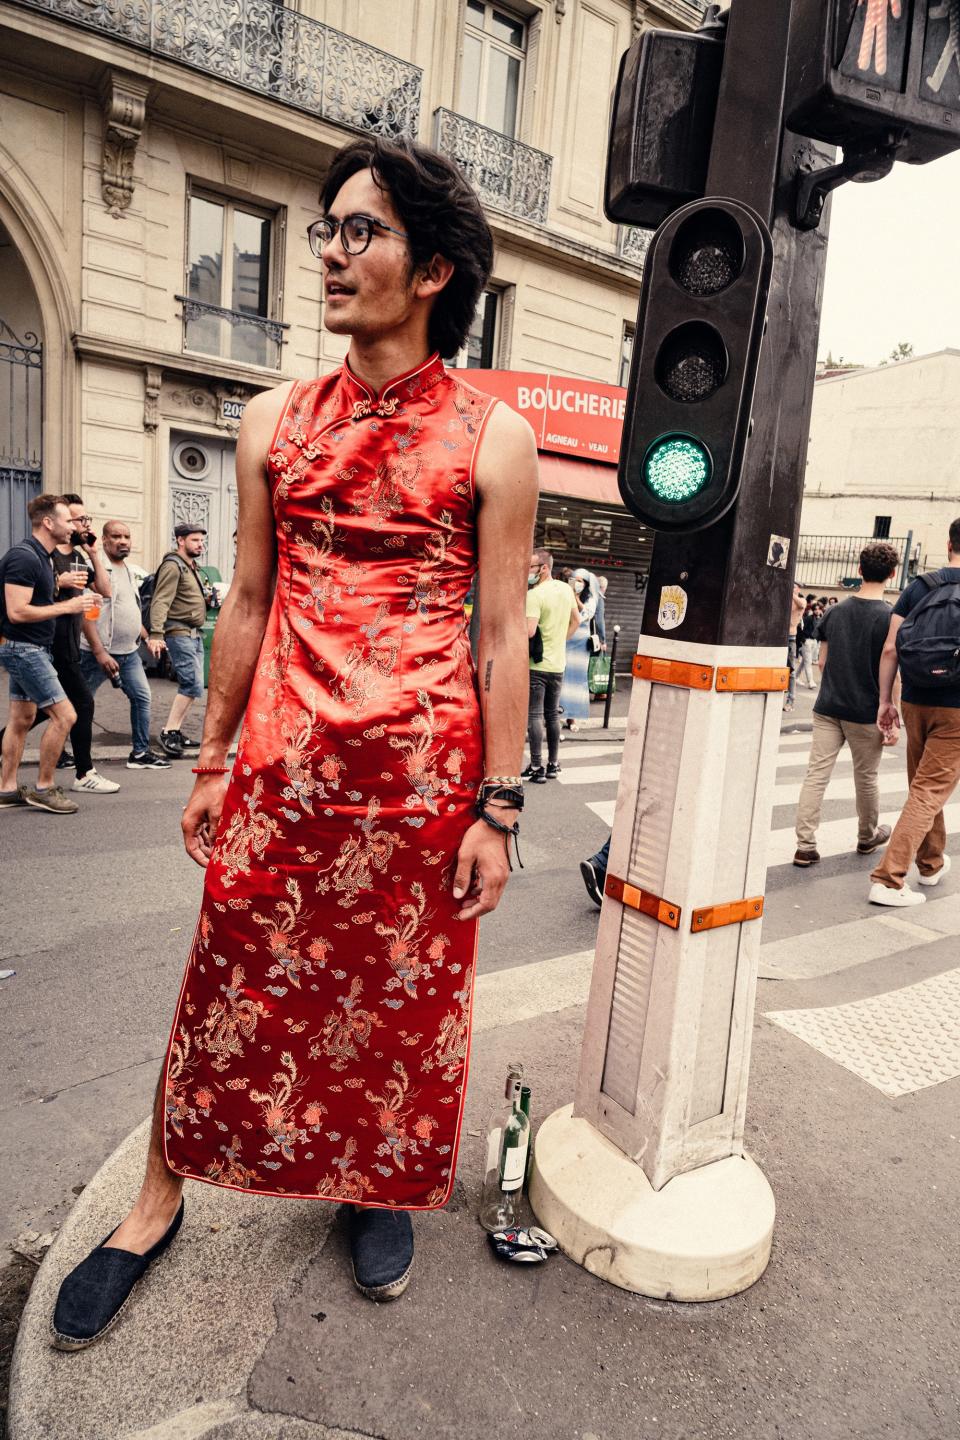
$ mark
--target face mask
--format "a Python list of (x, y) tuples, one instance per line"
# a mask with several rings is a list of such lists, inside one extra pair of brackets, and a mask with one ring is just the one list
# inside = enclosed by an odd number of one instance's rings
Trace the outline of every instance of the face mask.
[(539, 580), (539, 571), (533, 571), (528, 574), (528, 588), (532, 588), (536, 586)]

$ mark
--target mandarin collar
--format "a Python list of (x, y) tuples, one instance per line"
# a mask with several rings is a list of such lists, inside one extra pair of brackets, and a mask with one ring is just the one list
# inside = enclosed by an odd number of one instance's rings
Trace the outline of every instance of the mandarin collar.
[(375, 410), (392, 413), (399, 400), (412, 400), (432, 388), (446, 376), (446, 369), (438, 352), (433, 352), (426, 360), (416, 367), (393, 378), (380, 390), (379, 395), (353, 372), (348, 361), (344, 359), (341, 375), (348, 400), (355, 410), (359, 409), (368, 414)]

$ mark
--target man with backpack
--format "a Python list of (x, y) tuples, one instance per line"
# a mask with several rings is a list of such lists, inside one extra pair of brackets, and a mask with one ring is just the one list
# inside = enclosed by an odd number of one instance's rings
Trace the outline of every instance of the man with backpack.
[(149, 631), (151, 642), (164, 641), (179, 685), (165, 726), (159, 736), (161, 747), (170, 758), (181, 758), (187, 753), (196, 754), (200, 743), (185, 736), (181, 728), (185, 717), (194, 700), (202, 697), (204, 659), (203, 634), (210, 589), (199, 569), (197, 559), (203, 550), (207, 531), (197, 523), (184, 522), (175, 526), (176, 549), (165, 554), (156, 572), (149, 598)]
[(909, 794), (885, 852), (871, 876), (870, 903), (892, 906), (910, 906), (923, 903), (927, 897), (906, 885), (906, 873), (915, 859), (919, 870), (919, 885), (929, 887), (938, 885), (950, 869), (943, 809), (960, 780), (960, 517), (950, 525), (946, 567), (919, 577), (904, 591), (894, 608), (880, 664), (880, 703), (876, 723), (884, 734), (900, 726), (900, 717), (891, 695), (898, 664), (902, 682), (903, 722), (906, 729)]

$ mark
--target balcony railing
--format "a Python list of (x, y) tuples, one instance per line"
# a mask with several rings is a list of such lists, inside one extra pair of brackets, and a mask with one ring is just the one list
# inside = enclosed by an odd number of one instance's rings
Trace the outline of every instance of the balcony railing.
[(103, 34), (357, 131), (415, 138), (418, 132), (422, 70), (271, 0), (17, 0), (22, 4)]
[[(820, 586), (841, 586), (852, 589), (857, 587), (859, 559), (862, 549), (869, 544), (881, 543), (876, 536), (859, 537), (800, 534), (796, 551), (795, 582), (805, 590), (815, 590)], [(908, 562), (905, 568), (904, 561), (909, 537), (884, 537), (882, 542), (893, 546), (897, 551), (899, 558), (897, 571), (893, 583), (898, 586), (909, 582), (921, 571), (921, 543), (912, 544)]]
[(477, 192), (483, 204), (509, 215), (543, 224), (547, 218), (552, 166), (552, 156), (444, 108), (435, 110), (435, 146), (458, 163)]
[(286, 323), (225, 308), (178, 295), (176, 299), (183, 307), (183, 347), (185, 351), (232, 360), (238, 363), (272, 369), (279, 369), (283, 331), (290, 327)]
[(622, 226), (618, 228), (617, 247), (620, 258), (639, 264), (644, 262), (654, 231), (633, 226)]

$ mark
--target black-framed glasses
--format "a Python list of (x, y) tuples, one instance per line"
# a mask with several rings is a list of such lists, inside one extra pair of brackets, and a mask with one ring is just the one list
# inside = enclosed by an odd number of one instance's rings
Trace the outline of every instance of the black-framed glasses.
[(318, 259), (322, 259), (323, 247), (331, 242), (339, 231), (344, 250), (351, 255), (361, 255), (368, 247), (378, 227), (404, 239), (408, 238), (407, 234), (387, 224), (378, 218), (361, 213), (354, 213), (339, 219), (329, 216), (314, 222), (308, 227), (307, 236), (311, 251)]

